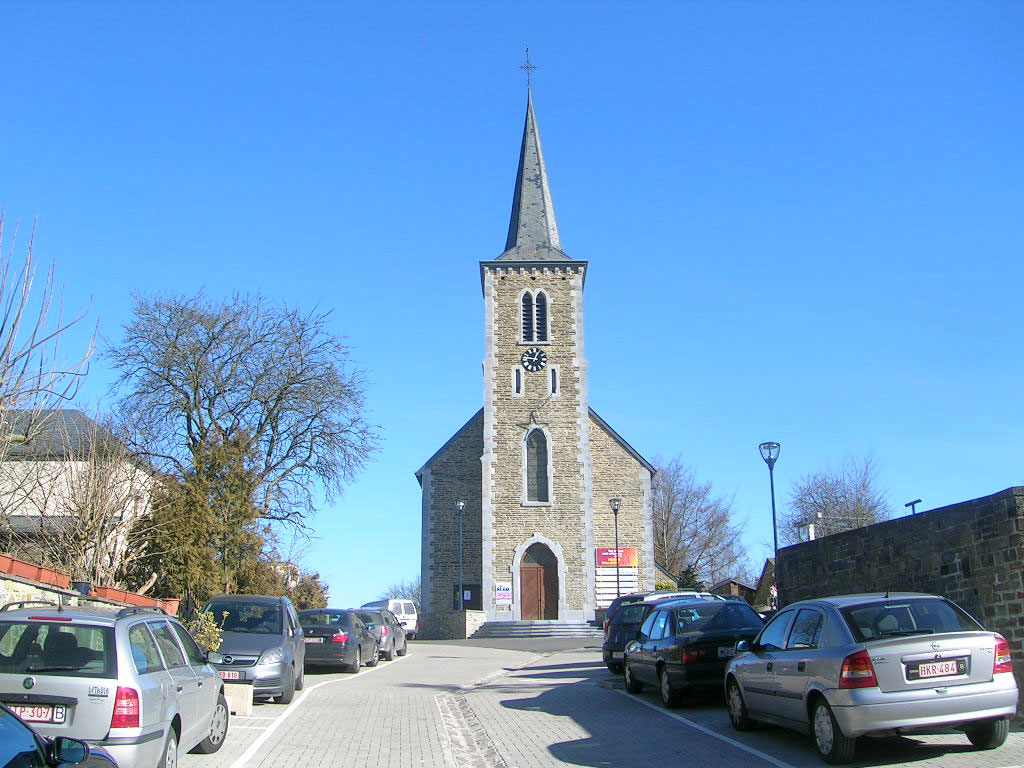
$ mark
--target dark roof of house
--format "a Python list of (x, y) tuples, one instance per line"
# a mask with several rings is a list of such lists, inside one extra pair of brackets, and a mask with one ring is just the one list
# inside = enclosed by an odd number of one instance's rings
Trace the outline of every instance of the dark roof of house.
[(118, 441), (109, 431), (78, 409), (48, 409), (44, 410), (15, 410), (6, 412), (0, 420), (0, 428), (6, 444), (4, 458), (8, 460), (42, 460), (83, 456), (104, 445), (116, 445)]

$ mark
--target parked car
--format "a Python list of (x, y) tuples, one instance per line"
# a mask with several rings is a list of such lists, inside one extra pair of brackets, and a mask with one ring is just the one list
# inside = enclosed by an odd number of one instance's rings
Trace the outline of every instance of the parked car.
[(4, 706), (0, 704), (0, 765), (21, 768), (60, 768), (75, 766), (82, 768), (118, 768), (112, 757), (100, 747), (91, 747), (82, 740), (66, 737), (47, 738), (36, 732), (33, 728)]
[(303, 630), (305, 649), (305, 665), (343, 665), (356, 674), (363, 665), (375, 666), (379, 660), (377, 639), (366, 625), (353, 611), (327, 608), (299, 611), (298, 618)]
[(623, 672), (623, 661), (625, 649), (628, 643), (636, 638), (637, 631), (652, 609), (661, 603), (678, 599), (699, 599), (717, 601), (716, 597), (710, 593), (689, 591), (681, 598), (676, 593), (666, 592), (649, 593), (649, 597), (640, 601), (624, 602), (619, 606), (605, 630), (605, 639), (602, 646), (602, 656), (604, 662), (610, 671), (617, 674)]
[(389, 661), (394, 659), (395, 655), (404, 656), (407, 652), (407, 641), (403, 628), (395, 616), (389, 610), (369, 610), (357, 609), (356, 614), (367, 626), (377, 640), (381, 658)]
[(222, 595), (211, 597), (202, 611), (212, 613), (217, 624), (222, 628), (221, 663), (214, 664), (222, 679), (232, 681), (251, 681), (254, 697), (273, 697), (277, 703), (288, 704), (293, 700), (295, 692), (303, 688), (305, 648), (302, 629), (293, 605), (286, 596)]
[(608, 634), (611, 622), (618, 610), (623, 606), (648, 600), (675, 598), (686, 598), (723, 599), (713, 593), (689, 589), (679, 590), (662, 590), (639, 592), (619, 596), (613, 599), (606, 610), (603, 623), (604, 635)]
[(905, 733), (924, 728), (950, 727), (962, 730), (973, 745), (983, 750), (1000, 746), (1008, 736), (1008, 718), (1015, 714), (1018, 696), (1007, 640), (987, 630), (956, 604), (939, 596), (914, 593), (878, 593), (821, 598), (795, 603), (780, 610), (752, 642), (737, 645), (738, 654), (727, 666), (725, 685), (730, 718), (735, 729), (748, 730), (759, 720), (811, 734), (822, 760), (835, 765), (851, 760), (858, 737), (875, 733)]
[(219, 653), (204, 654), (184, 626), (155, 607), (111, 610), (32, 603), (12, 603), (0, 610), (0, 701), (48, 738), (73, 737), (105, 749), (122, 768), (145, 768), (175, 764), (179, 751), (215, 752), (221, 747), (227, 733), (229, 713), (221, 680), (208, 662), (220, 661)]
[(405, 631), (407, 639), (414, 639), (418, 629), (418, 616), (414, 602), (408, 599), (383, 599), (363, 604), (362, 609), (385, 609), (391, 611), (398, 620)]
[(629, 693), (639, 693), (645, 685), (657, 685), (665, 707), (677, 707), (685, 690), (720, 690), (727, 662), (734, 655), (737, 641), (753, 639), (763, 626), (761, 619), (745, 602), (697, 599), (665, 601), (656, 604), (644, 620), (635, 639), (626, 646), (623, 663), (625, 688)]

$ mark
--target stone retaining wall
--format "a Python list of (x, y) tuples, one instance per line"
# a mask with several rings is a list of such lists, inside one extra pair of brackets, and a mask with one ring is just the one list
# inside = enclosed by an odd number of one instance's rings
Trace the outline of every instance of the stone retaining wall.
[(487, 620), (485, 611), (467, 610), (461, 611), (431, 612), (419, 615), (419, 627), (416, 638), (422, 640), (464, 639), (473, 634)]

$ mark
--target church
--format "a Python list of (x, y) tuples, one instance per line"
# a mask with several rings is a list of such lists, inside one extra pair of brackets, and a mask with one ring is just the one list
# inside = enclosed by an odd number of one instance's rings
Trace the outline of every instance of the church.
[(484, 308), (483, 406), (415, 473), (422, 490), (421, 622), (425, 636), (462, 636), (473, 631), (468, 615), (480, 622), (545, 621), (567, 624), (588, 622), (619, 593), (654, 588), (655, 574), (651, 489), (654, 468), (589, 406), (588, 367), (584, 354), (584, 291), (588, 262), (569, 257), (562, 248), (530, 90), (505, 250), (495, 259), (479, 262)]

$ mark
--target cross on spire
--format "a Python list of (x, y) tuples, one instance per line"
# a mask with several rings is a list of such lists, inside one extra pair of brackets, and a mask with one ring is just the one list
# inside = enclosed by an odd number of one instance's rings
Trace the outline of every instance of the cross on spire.
[(526, 59), (524, 64), (519, 67), (526, 72), (528, 88), (529, 90), (531, 86), (532, 72), (538, 67), (530, 63), (529, 54), (529, 47), (527, 43), (526, 48)]

